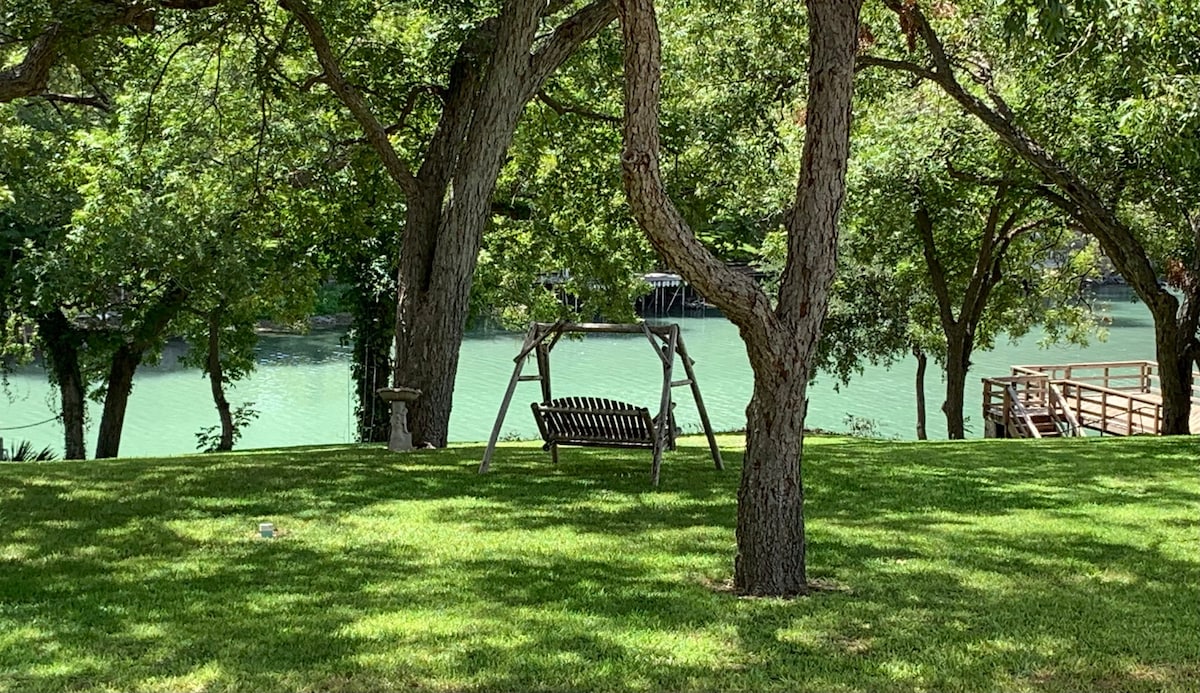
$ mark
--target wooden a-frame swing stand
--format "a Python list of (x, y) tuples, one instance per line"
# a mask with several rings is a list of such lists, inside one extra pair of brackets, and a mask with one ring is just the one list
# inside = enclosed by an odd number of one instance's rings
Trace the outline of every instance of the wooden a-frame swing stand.
[[(675, 449), (676, 428), (674, 421), (672, 392), (675, 387), (690, 386), (716, 469), (724, 469), (721, 457), (688, 354), (677, 324), (654, 326), (644, 324), (570, 323), (561, 321), (554, 323), (534, 323), (526, 335), (520, 352), (515, 359), (516, 366), (500, 407), (479, 471), (488, 472), (506, 414), (518, 383), (526, 381), (540, 381), (542, 401), (531, 405), (547, 450), (551, 452), (554, 463), (558, 463), (558, 446), (563, 445), (627, 448), (644, 448), (653, 450), (651, 483), (658, 485), (663, 451)], [(602, 398), (584, 397), (552, 398), (549, 355), (564, 334), (593, 334), (644, 334), (662, 362), (663, 382), (658, 415), (651, 418), (648, 408)], [(531, 353), (536, 357), (538, 375), (522, 375), (527, 358)], [(672, 380), (676, 354), (682, 364), (686, 378)]]

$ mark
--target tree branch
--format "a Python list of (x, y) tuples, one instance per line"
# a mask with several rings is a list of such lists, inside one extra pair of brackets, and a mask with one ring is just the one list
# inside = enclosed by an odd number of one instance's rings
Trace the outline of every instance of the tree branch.
[[(658, 118), (661, 84), (661, 43), (653, 3), (647, 0), (622, 0), (621, 22), (624, 41), (625, 91), (624, 148), (622, 155), (623, 181), (633, 213), (659, 254), (707, 298), (715, 303), (739, 327), (748, 346), (769, 344), (779, 324), (769, 298), (751, 278), (731, 270), (702, 245), (666, 192), (659, 161), (660, 137)], [(752, 355), (752, 363), (774, 361), (769, 352)]]
[(385, 169), (409, 200), (414, 199), (419, 193), (419, 187), (410, 167), (399, 155), (393, 146), (386, 131), (365, 101), (359, 91), (350, 85), (343, 74), (322, 26), (303, 0), (278, 0), (279, 6), (294, 15), (306, 31), (324, 75), (323, 80), (357, 120), (372, 147), (382, 161)]
[(622, 120), (618, 117), (605, 114), (578, 107), (568, 106), (551, 96), (543, 90), (539, 90), (536, 96), (539, 100), (560, 116), (568, 114), (576, 115), (586, 119), (615, 124), (620, 124)]
[(531, 91), (537, 92), (555, 71), (583, 44), (595, 36), (617, 17), (617, 0), (594, 0), (562, 22), (539, 49), (532, 55)]
[(191, 11), (205, 9), (219, 5), (222, 0), (158, 0), (151, 2), (113, 2), (105, 0), (92, 0), (92, 4), (97, 8), (96, 20), (78, 34), (70, 34), (58, 23), (53, 24), (35, 38), (21, 61), (13, 66), (0, 71), (0, 103), (6, 103), (19, 98), (46, 96), (50, 73), (60, 56), (59, 46), (74, 39), (81, 39), (99, 35), (115, 26), (130, 26), (143, 31), (151, 31), (154, 25), (154, 13), (156, 9)]
[(87, 106), (92, 107), (105, 112), (111, 112), (111, 105), (104, 95), (94, 95), (86, 96), (80, 95), (62, 94), (50, 92), (44, 92), (32, 96), (53, 102)]
[(819, 337), (820, 323), (827, 309), (829, 291), (836, 273), (838, 219), (845, 196), (845, 179), (849, 157), (855, 59), (858, 47), (860, 0), (814, 2), (806, 2), (809, 18), (808, 87), (801, 166), (794, 201), (784, 223), (788, 232), (788, 258), (780, 283), (777, 316), (790, 327), (799, 327), (810, 314), (818, 316), (814, 338)]
[(916, 190), (917, 205), (914, 214), (914, 223), (922, 243), (922, 251), (929, 273), (934, 294), (938, 304), (939, 316), (945, 330), (948, 334), (957, 324), (947, 283), (945, 270), (937, 255), (933, 231), (933, 224), (927, 208), (921, 198), (921, 190)]
[[(884, 0), (885, 4), (900, 17), (902, 26), (909, 27), (926, 44), (934, 69), (921, 68), (925, 78), (937, 84), (968, 113), (989, 128), (1019, 156), (1038, 171), (1046, 182), (1055, 186), (1062, 193), (1054, 201), (1098, 239), (1105, 253), (1157, 315), (1174, 314), (1178, 301), (1158, 285), (1157, 274), (1149, 261), (1143, 245), (1090, 185), (1061, 162), (1017, 124), (1010, 109), (998, 95), (992, 98), (994, 107), (965, 89), (958, 79), (942, 42), (916, 2), (909, 0)], [(896, 63), (896, 68), (916, 74), (902, 62), (873, 59), (876, 64)]]
[(54, 24), (36, 38), (27, 51), (21, 62), (0, 72), (0, 103), (6, 103), (18, 98), (39, 95), (45, 91), (49, 80), (50, 71), (58, 57), (58, 44), (61, 32), (61, 25)]
[(936, 80), (936, 74), (927, 68), (909, 61), (897, 60), (868, 55), (857, 55), (855, 65), (855, 72), (871, 67), (880, 67), (894, 71), (907, 72), (923, 79), (932, 81)]

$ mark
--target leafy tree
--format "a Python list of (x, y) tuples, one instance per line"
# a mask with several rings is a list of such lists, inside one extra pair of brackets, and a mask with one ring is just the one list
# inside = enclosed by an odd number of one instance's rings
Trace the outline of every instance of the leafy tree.
[(553, 73), (580, 46), (611, 22), (616, 12), (610, 0), (596, 0), (563, 17), (575, 4), (566, 1), (510, 0), (494, 12), (481, 5), (425, 7), (417, 3), (399, 9), (369, 2), (312, 7), (302, 0), (281, 0), (280, 4), (301, 25), (316, 56), (319, 72), (308, 84), (324, 83), (349, 112), (404, 198), (406, 215), (398, 270), (395, 383), (418, 388), (424, 393), (409, 411), (414, 442), (445, 445), (459, 351), (465, 327), (472, 279), (498, 176), (524, 106), (542, 90)]
[(230, 450), (237, 433), (235, 413), (224, 394), (226, 386), (253, 370), (254, 325), (262, 316), (297, 322), (310, 307), (317, 276), (312, 247), (316, 239), (307, 229), (325, 210), (316, 192), (296, 184), (294, 164), (313, 154), (304, 141), (314, 127), (302, 104), (281, 101), (267, 102), (254, 46), (220, 41), (209, 47), (168, 38), (156, 46), (164, 61), (157, 71), (144, 71), (129, 86), (136, 88), (121, 105), (122, 125), (106, 148), (102, 184), (93, 185), (94, 200), (89, 198), (75, 222), (139, 233), (145, 244), (168, 243), (158, 254), (158, 270), (188, 293), (174, 326), (177, 333), (190, 339), (193, 348), (184, 360), (199, 367), (208, 376), (221, 430), (214, 449)]
[(52, 2), (28, 2), (6, 3), (2, 10), (5, 22), (0, 38), (0, 65), (7, 65), (0, 72), (0, 104), (20, 99), (35, 99), (55, 103), (76, 104), (107, 108), (109, 86), (105, 74), (130, 47), (122, 40), (129, 35), (147, 34), (154, 31), (164, 10), (204, 10), (218, 5), (222, 0), (56, 0)]
[[(848, 233), (843, 239), (842, 275), (853, 277), (839, 286), (844, 290), (833, 305), (828, 348), (843, 375), (865, 354), (891, 359), (912, 351), (920, 359), (931, 352), (945, 372), (946, 392), (943, 406), (949, 438), (965, 437), (963, 407), (967, 375), (974, 349), (990, 349), (1001, 335), (1019, 338), (1035, 325), (1044, 325), (1050, 337), (1084, 341), (1090, 321), (1084, 302), (1076, 300), (1093, 259), (1063, 213), (1038, 194), (1036, 180), (1030, 180), (1022, 163), (992, 143), (973, 121), (962, 116), (936, 92), (925, 90), (910, 95), (907, 90), (860, 110), (855, 137), (856, 155), (851, 163)], [(882, 283), (883, 290), (864, 287), (863, 277)], [(850, 331), (846, 344), (840, 344), (842, 329)], [(838, 315), (843, 307), (850, 307), (848, 320)], [(846, 294), (865, 290), (863, 297)]]
[(510, 159), (499, 179), (493, 203), (493, 219), (484, 238), (472, 299), (472, 315), (497, 320), (503, 325), (522, 328), (532, 320), (579, 319), (633, 320), (633, 301), (647, 289), (639, 274), (655, 268), (657, 261), (631, 217), (620, 190), (620, 169), (613, 165), (620, 152), (620, 119), (612, 114), (619, 111), (619, 37), (604, 35), (582, 49), (575, 60), (561, 68), (554, 82), (528, 108), (510, 150)]
[(747, 447), (739, 492), (735, 589), (744, 594), (788, 595), (807, 589), (801, 463), (807, 385), (834, 274), (838, 216), (844, 195), (849, 144), (850, 116), (860, 3), (853, 1), (808, 0), (808, 102), (804, 110), (804, 146), (795, 201), (783, 218), (788, 234), (788, 255), (775, 302), (749, 278), (730, 269), (703, 246), (667, 194), (660, 167), (659, 93), (661, 86), (660, 39), (653, 0), (622, 0), (619, 4), (625, 47), (625, 116), (623, 169), (626, 191), (636, 218), (658, 252), (738, 326), (754, 373), (753, 396), (747, 410)]
[(323, 264), (334, 278), (347, 288), (341, 298), (343, 308), (349, 311), (352, 320), (347, 338), (352, 346), (351, 373), (355, 383), (357, 439), (363, 442), (387, 442), (390, 434), (390, 406), (376, 395), (378, 389), (390, 386), (393, 371), (392, 354), (396, 315), (396, 249), (405, 214), (399, 191), (379, 167), (377, 157), (368, 148), (356, 145), (345, 150), (343, 157), (335, 157), (337, 163), (317, 172), (315, 185), (334, 206), (322, 231)]
[(88, 331), (65, 316), (56, 303), (37, 300), (37, 278), (24, 270), (23, 262), (29, 254), (62, 241), (74, 209), (78, 206), (80, 197), (73, 183), (62, 167), (74, 130), (90, 128), (100, 112), (70, 110), (60, 114), (44, 102), (11, 104), (0, 107), (0, 179), (10, 191), (8, 202), (0, 206), (0, 246), (6, 258), (0, 265), (0, 308), (3, 312), (1, 337), (6, 351), (27, 358), (31, 356), (26, 336), (32, 326), (41, 345), (51, 380), (59, 389), (65, 437), (65, 457), (78, 460), (87, 456), (84, 441), (86, 386), (80, 355), (88, 344)]
[[(1090, 1), (1029, 0), (1004, 9), (993, 3), (934, 4), (885, 0), (900, 22), (900, 31), (883, 35), (872, 55), (860, 58), (860, 65), (889, 68), (934, 84), (988, 129), (1041, 177), (1039, 193), (1100, 242), (1101, 249), (1148, 307), (1154, 319), (1159, 381), (1164, 404), (1163, 434), (1188, 433), (1193, 366), (1200, 352), (1196, 329), (1200, 323), (1200, 225), (1195, 224), (1200, 144), (1200, 117), (1195, 56), (1200, 52), (1200, 9), (1191, 3), (1106, 3)], [(1169, 287), (1158, 283), (1166, 275)]]
[(36, 317), (40, 334), (63, 392), (64, 417), (68, 424), (68, 456), (82, 457), (82, 400), (88, 381), (104, 380), (97, 392), (104, 402), (95, 456), (118, 455), (125, 410), (137, 366), (155, 359), (170, 330), (190, 335), (205, 355), (191, 357), (209, 376), (222, 427), (218, 448), (232, 445), (234, 418), (224, 394), (224, 385), (252, 368), (253, 322), (263, 314), (295, 316), (305, 309), (315, 282), (311, 253), (296, 235), (311, 219), (313, 194), (306, 195), (290, 182), (290, 169), (265, 155), (265, 151), (285, 152), (304, 135), (286, 112), (269, 119), (246, 54), (224, 45), (196, 48), (186, 39), (169, 36), (146, 52), (162, 57), (129, 67), (125, 91), (114, 94), (111, 117), (69, 133), (70, 147), (46, 169), (64, 181), (61, 188), (29, 195), (57, 213), (38, 242), (26, 241), (18, 266), (20, 310)]

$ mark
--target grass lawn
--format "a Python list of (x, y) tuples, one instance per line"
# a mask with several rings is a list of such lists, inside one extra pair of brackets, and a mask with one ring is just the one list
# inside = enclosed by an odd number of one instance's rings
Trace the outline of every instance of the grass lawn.
[[(829, 590), (800, 600), (738, 599), (726, 590), (734, 548), (735, 498), (741, 459), (738, 438), (726, 437), (726, 472), (715, 472), (697, 438), (666, 458), (660, 491), (648, 488), (648, 453), (566, 449), (557, 468), (532, 444), (503, 446), (488, 476), (475, 475), (480, 445), (399, 455), (368, 447), (290, 449), (225, 455), (97, 462), (0, 465), (0, 691), (122, 690), (141, 691), (601, 690), (606, 691), (1200, 691), (1200, 466), (1196, 439), (906, 443), (810, 438), (805, 459), (810, 572)], [(259, 521), (273, 521), (284, 535), (271, 541), (256, 537)]]

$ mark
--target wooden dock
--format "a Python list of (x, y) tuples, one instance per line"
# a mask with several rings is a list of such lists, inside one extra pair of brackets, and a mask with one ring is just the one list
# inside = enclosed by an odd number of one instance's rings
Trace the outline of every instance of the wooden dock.
[[(1157, 363), (1147, 361), (1119, 362), (1055, 365), (1013, 366), (1011, 376), (984, 379), (983, 411), (986, 437), (1007, 438), (1031, 438), (1081, 436), (1087, 429), (1105, 435), (1158, 435), (1163, 417), (1162, 399), (1158, 389)], [(1194, 383), (1189, 432), (1200, 434), (1200, 390)], [(1200, 372), (1193, 377), (1200, 384)]]

